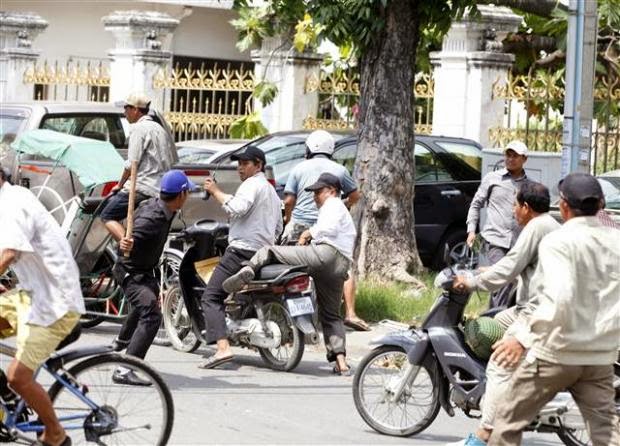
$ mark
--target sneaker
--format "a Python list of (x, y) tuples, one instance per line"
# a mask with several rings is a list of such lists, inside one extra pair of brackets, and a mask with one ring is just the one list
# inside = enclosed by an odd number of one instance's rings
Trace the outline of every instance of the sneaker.
[(487, 443), (480, 439), (474, 434), (469, 434), (469, 436), (465, 439), (461, 440), (457, 442), (449, 443), (446, 444), (446, 446), (485, 446), (488, 444)]
[(239, 272), (233, 275), (227, 279), (222, 282), (222, 288), (228, 293), (232, 293), (240, 290), (254, 278), (255, 274), (253, 269), (249, 266), (244, 266)]

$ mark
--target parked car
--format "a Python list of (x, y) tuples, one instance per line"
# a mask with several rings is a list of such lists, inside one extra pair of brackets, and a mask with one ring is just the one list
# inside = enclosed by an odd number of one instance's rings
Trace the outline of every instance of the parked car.
[(233, 151), (246, 144), (247, 140), (234, 139), (224, 140), (223, 139), (217, 140), (200, 139), (198, 140), (189, 140), (176, 143), (178, 158), (179, 156), (179, 163), (186, 164), (209, 164), (215, 158), (226, 152)]
[[(439, 268), (443, 262), (442, 253), (445, 242), (452, 248), (466, 239), (466, 218), (470, 203), (480, 183), (482, 160), (482, 147), (474, 141), (468, 139), (437, 136), (417, 136), (414, 149), (416, 164), (416, 180), (414, 206), (416, 239), (420, 256), (426, 265)], [(310, 131), (275, 133), (251, 142), (265, 152), (268, 165), (273, 168), (277, 191), (282, 195), (289, 171), (305, 157), (305, 140)], [(333, 133), (336, 143), (333, 159), (352, 171), (357, 151), (357, 137), (350, 132)], [(230, 158), (236, 151), (213, 158), (212, 163), (222, 166), (235, 164)]]

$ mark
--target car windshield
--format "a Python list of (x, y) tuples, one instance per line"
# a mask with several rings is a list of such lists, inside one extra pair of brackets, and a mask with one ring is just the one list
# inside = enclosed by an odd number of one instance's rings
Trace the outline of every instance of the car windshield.
[(620, 210), (620, 177), (598, 177), (599, 182), (601, 185), (605, 198), (606, 204), (606, 208), (609, 209)]
[(200, 150), (196, 150), (195, 148), (183, 147), (178, 149), (178, 153), (179, 163), (186, 164), (208, 164), (210, 159), (215, 152), (215, 151), (208, 150), (204, 149)]
[(3, 145), (12, 143), (19, 132), (21, 127), (26, 119), (26, 115), (15, 114), (17, 115), (0, 115), (0, 141)]

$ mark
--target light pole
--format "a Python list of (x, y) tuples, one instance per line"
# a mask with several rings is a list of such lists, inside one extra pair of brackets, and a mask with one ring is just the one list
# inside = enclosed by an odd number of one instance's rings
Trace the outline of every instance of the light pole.
[(594, 83), (594, 77), (596, 54), (597, 26), (597, 0), (570, 0), (568, 26), (566, 69), (566, 85), (564, 109), (562, 159), (561, 173), (562, 177), (574, 171), (590, 172), (590, 161), (593, 109)]

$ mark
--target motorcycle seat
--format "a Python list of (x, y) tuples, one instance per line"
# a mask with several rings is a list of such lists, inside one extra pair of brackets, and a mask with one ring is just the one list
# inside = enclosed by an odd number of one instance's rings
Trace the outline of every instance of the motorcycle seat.
[(260, 270), (254, 280), (273, 280), (286, 273), (295, 272), (305, 272), (308, 268), (304, 265), (299, 265), (295, 266), (282, 264), (270, 264), (272, 265), (267, 265), (260, 269)]
[(99, 206), (105, 199), (105, 197), (87, 197), (82, 200), (81, 208), (83, 213), (87, 215), (92, 215), (96, 211)]

